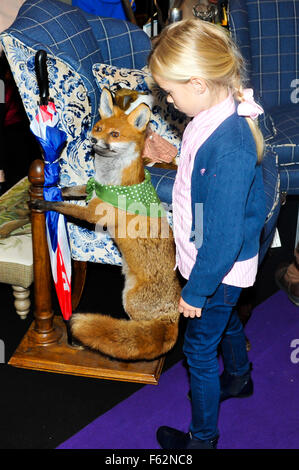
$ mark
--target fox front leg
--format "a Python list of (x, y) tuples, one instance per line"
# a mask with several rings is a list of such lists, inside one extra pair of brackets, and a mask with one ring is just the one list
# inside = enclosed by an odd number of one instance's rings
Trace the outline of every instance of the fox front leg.
[(93, 207), (93, 203), (86, 206), (82, 206), (61, 201), (49, 201), (38, 199), (36, 199), (29, 202), (29, 205), (31, 209), (42, 211), (54, 211), (62, 214), (68, 216), (82, 220), (86, 221), (93, 224), (96, 223), (98, 218)]
[(82, 207), (77, 205), (61, 201), (51, 201), (36, 199), (29, 202), (31, 209), (42, 211), (54, 211), (60, 213), (64, 215), (68, 215), (73, 217), (86, 220), (85, 214), (87, 209), (86, 207)]

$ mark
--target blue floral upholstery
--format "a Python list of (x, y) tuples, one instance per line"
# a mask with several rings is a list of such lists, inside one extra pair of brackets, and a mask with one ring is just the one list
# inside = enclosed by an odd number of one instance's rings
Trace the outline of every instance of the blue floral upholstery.
[(262, 106), (266, 112), (266, 117), (260, 120), (261, 128), (266, 139), (267, 147), (277, 158), (279, 167), (281, 190), (291, 194), (299, 194), (299, 53), (299, 2), (295, 0), (272, 1), (266, 0), (229, 0), (229, 23), (231, 31), (247, 62), (249, 83), (260, 96)]
[[(151, 46), (149, 38), (140, 28), (126, 21), (108, 18), (100, 18), (84, 12), (79, 9), (56, 0), (27, 0), (23, 5), (14, 23), (0, 37), (29, 119), (34, 119), (37, 109), (39, 96), (34, 67), (35, 54), (40, 49), (44, 49), (48, 55), (49, 90), (60, 116), (60, 126), (67, 134), (67, 143), (61, 154), (60, 163), (60, 186), (84, 184), (94, 173), (89, 137), (92, 126), (98, 118), (98, 108), (101, 86), (100, 82), (108, 79), (103, 70), (113, 70), (130, 75), (130, 70), (141, 70), (142, 75), (146, 75), (144, 69)], [(120, 265), (122, 264), (121, 256), (116, 246), (108, 234), (90, 230), (82, 226), (68, 223), (69, 236), (71, 245), (72, 259)], [(268, 217), (264, 229), (262, 250), (264, 254), (270, 243), (279, 207), (279, 184), (274, 150), (272, 155), (268, 155), (263, 164), (266, 186)], [(180, 140), (180, 133), (186, 123), (181, 116), (175, 116), (170, 108), (159, 103), (152, 108), (152, 123), (163, 136), (172, 140), (175, 132), (176, 143), (179, 152)], [(176, 171), (151, 166), (152, 180), (161, 200), (166, 206), (169, 222), (172, 223), (171, 204), (172, 189)], [(270, 137), (272, 132), (272, 119), (267, 122)], [(148, 87), (147, 76), (142, 84)], [(101, 70), (103, 77), (98, 76)]]
[[(37, 85), (34, 67), (35, 52), (43, 48), (48, 54), (47, 66), (48, 68), (50, 97), (54, 99), (60, 118), (60, 125), (67, 134), (67, 144), (61, 155), (60, 162), (61, 168), (60, 183), (62, 187), (85, 183), (94, 173), (89, 136), (90, 131), (95, 121), (99, 118), (98, 107), (100, 93), (92, 71), (93, 64), (102, 62), (108, 64), (131, 68), (144, 66), (151, 46), (148, 36), (138, 27), (126, 21), (95, 17), (76, 8), (55, 0), (27, 0), (22, 6), (14, 23), (1, 36), (1, 41), (29, 118), (33, 119), (37, 111), (39, 92)], [(76, 260), (97, 262), (120, 265), (122, 261), (118, 251), (108, 234), (96, 232), (70, 223), (68, 225), (72, 256)]]

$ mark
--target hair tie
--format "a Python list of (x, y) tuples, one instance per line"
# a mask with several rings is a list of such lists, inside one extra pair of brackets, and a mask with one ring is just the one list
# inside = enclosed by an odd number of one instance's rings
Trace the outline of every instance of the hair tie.
[(263, 114), (264, 112), (263, 108), (258, 104), (255, 101), (253, 95), (253, 89), (249, 88), (243, 90), (243, 101), (238, 104), (237, 111), (238, 115), (242, 116), (249, 117), (254, 120), (259, 116), (257, 115)]

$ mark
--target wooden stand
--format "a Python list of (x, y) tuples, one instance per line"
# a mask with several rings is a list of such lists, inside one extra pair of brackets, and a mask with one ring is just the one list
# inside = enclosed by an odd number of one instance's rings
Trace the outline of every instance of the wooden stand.
[[(111, 360), (95, 352), (70, 347), (67, 342), (65, 327), (62, 317), (55, 317), (52, 309), (51, 288), (52, 283), (50, 263), (45, 228), (45, 217), (43, 213), (35, 209), (31, 211), (34, 272), (34, 292), (35, 302), (34, 321), (9, 362), (10, 365), (23, 368), (106, 379), (151, 384), (157, 384), (163, 367), (164, 358), (153, 361), (135, 362), (125, 362)], [(36, 160), (32, 163), (29, 173), (29, 179), (31, 183), (30, 195), (32, 199), (43, 199), (44, 173), (44, 161)], [(86, 270), (86, 264), (77, 262), (74, 278), (75, 294), (73, 301), (73, 308), (78, 304), (85, 280)]]
[(114, 361), (104, 357), (98, 353), (83, 349), (83, 350), (73, 348), (68, 345), (64, 323), (62, 318), (55, 316), (53, 322), (55, 331), (61, 331), (62, 334), (58, 342), (42, 346), (35, 344), (32, 340), (33, 336), (32, 333), (35, 327), (33, 323), (10, 360), (8, 364), (18, 367), (29, 369), (66, 374), (96, 378), (157, 385), (162, 370), (164, 359), (154, 361), (130, 363), (128, 362)]

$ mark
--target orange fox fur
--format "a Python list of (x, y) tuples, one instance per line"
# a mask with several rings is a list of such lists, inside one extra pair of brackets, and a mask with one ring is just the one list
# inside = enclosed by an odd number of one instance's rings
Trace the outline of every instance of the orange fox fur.
[[(108, 230), (113, 231), (113, 237), (122, 255), (125, 283), (123, 293), (123, 306), (130, 320), (117, 319), (101, 314), (74, 314), (71, 319), (72, 335), (83, 344), (113, 358), (124, 360), (152, 360), (168, 352), (174, 345), (177, 339), (179, 318), (178, 305), (181, 289), (174, 269), (175, 263), (175, 250), (172, 232), (168, 225), (166, 217), (156, 219), (158, 230), (154, 237), (150, 235), (151, 217), (139, 216), (138, 222), (146, 225), (146, 236), (132, 238), (119, 236), (123, 231), (123, 212), (105, 203), (102, 207), (109, 209), (110, 218), (105, 218)], [(100, 113), (102, 119), (93, 127), (91, 140), (94, 144), (95, 158), (95, 179), (103, 184), (114, 184), (131, 185), (144, 181), (144, 168), (141, 156), (144, 144), (146, 127), (150, 117), (150, 110), (145, 104), (141, 104), (128, 115), (113, 104), (110, 92), (104, 88), (101, 96)], [(95, 195), (86, 207), (64, 202), (34, 201), (34, 207), (44, 210), (52, 210), (94, 223), (99, 222), (98, 208), (101, 201)], [(63, 197), (72, 198), (85, 194), (85, 186), (65, 188), (62, 192)], [(136, 215), (125, 213), (126, 225), (130, 224)], [(161, 237), (162, 230), (166, 223), (168, 237)]]

